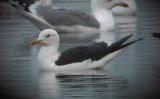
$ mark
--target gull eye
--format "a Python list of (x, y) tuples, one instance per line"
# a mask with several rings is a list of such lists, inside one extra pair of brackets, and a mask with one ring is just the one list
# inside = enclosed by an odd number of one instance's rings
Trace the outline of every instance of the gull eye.
[(49, 34), (45, 36), (47, 37), (45, 38), (48, 38), (52, 35)]

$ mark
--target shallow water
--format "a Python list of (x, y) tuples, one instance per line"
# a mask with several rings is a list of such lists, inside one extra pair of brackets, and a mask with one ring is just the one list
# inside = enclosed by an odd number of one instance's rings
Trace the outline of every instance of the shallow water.
[[(160, 32), (159, 26), (160, 22), (159, 14), (160, 6), (159, 8), (160, 1), (153, 0), (146, 2), (146, 0), (137, 0), (138, 8), (138, 17), (124, 17), (116, 16), (116, 31), (118, 31), (118, 37), (133, 33), (135, 34), (135, 38), (140, 37), (145, 37), (145, 40), (131, 46), (127, 49), (120, 55), (114, 59), (111, 63), (107, 64), (104, 69), (100, 70), (93, 70), (68, 73), (41, 72), (37, 72), (38, 65), (36, 61), (36, 54), (38, 50), (38, 47), (30, 48), (28, 45), (30, 41), (33, 38), (37, 37), (39, 30), (33, 25), (28, 21), (24, 19), (15, 12), (12, 8), (5, 4), (0, 4), (0, 47), (1, 45), (0, 52), (0, 99), (13, 99), (11, 98), (20, 99), (159, 99), (160, 90), (160, 56), (159, 50), (160, 48), (160, 41), (157, 39), (151, 37), (150, 33), (155, 32)], [(81, 39), (77, 37), (71, 37), (71, 35), (62, 35), (62, 44), (59, 50), (64, 50), (70, 47), (80, 45), (88, 42), (87, 44), (92, 42), (95, 37), (90, 35), (85, 38)], [(89, 7), (87, 6), (88, 2), (81, 2), (86, 4), (85, 7), (76, 7), (78, 8), (87, 9), (88, 11)], [(58, 5), (65, 5), (68, 7), (67, 3), (59, 2)]]

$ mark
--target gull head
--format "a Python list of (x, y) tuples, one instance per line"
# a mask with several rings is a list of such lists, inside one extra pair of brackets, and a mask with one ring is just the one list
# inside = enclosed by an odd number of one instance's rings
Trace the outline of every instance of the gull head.
[(57, 32), (55, 30), (51, 29), (46, 29), (41, 32), (40, 33), (38, 37), (38, 39), (36, 39), (32, 40), (30, 44), (31, 46), (35, 45), (46, 46), (44, 47), (49, 46), (59, 45), (59, 36)]
[(110, 9), (110, 10), (118, 6), (123, 7), (127, 7), (128, 9), (129, 5), (125, 2), (120, 1), (122, 0), (93, 0), (92, 2), (97, 4), (98, 5), (102, 7), (102, 6), (106, 8), (106, 9)]

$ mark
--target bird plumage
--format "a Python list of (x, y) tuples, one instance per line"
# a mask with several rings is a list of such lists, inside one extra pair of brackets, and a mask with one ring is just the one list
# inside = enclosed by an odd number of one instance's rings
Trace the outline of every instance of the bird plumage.
[[(127, 43), (123, 45), (124, 42), (129, 39), (132, 35), (128, 35), (130, 36), (127, 36), (116, 42), (115, 42), (109, 46), (106, 45), (108, 44), (104, 42), (94, 43), (90, 45), (86, 46), (80, 46), (71, 48), (61, 53), (60, 57), (59, 58), (55, 63), (59, 66), (68, 64), (78, 62), (82, 62), (82, 61), (90, 59), (91, 61), (95, 61), (99, 60), (107, 55), (119, 50), (130, 45), (135, 42), (137, 42), (136, 40), (132, 42), (128, 43)], [(141, 40), (140, 38), (138, 41)]]
[[(128, 43), (124, 43), (133, 35), (129, 35), (115, 42), (108, 46), (107, 43), (104, 42), (94, 43), (90, 45), (86, 46), (79, 46), (70, 48), (62, 52), (59, 52), (58, 50), (60, 41), (58, 33), (54, 30), (50, 29), (45, 29), (47, 30), (42, 31), (39, 36), (37, 40), (35, 40), (30, 44), (35, 45), (40, 44), (41, 46), (38, 56), (38, 59), (42, 66), (41, 68), (47, 70), (79, 70), (92, 69), (99, 68), (103, 66), (110, 61), (121, 52), (122, 49), (138, 41), (142, 40), (143, 39), (138, 39)], [(48, 36), (49, 35), (51, 36)]]
[[(99, 28), (99, 24), (98, 22), (92, 15), (88, 14), (85, 13), (77, 10), (73, 10), (59, 9), (54, 9), (50, 6), (45, 6), (39, 5), (35, 8), (37, 9), (36, 12), (36, 13), (40, 16), (45, 20), (54, 26), (62, 25), (66, 26), (65, 25), (71, 26), (76, 25), (81, 25), (90, 27), (94, 27)], [(47, 13), (49, 14), (46, 14)]]

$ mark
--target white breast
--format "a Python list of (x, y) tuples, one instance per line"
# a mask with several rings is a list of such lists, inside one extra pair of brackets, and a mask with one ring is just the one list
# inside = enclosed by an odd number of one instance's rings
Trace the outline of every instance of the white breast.
[(95, 18), (97, 19), (100, 24), (101, 30), (105, 31), (109, 31), (114, 29), (115, 27), (114, 17), (113, 16), (111, 12), (106, 10), (100, 9), (101, 10), (97, 10), (94, 14)]

